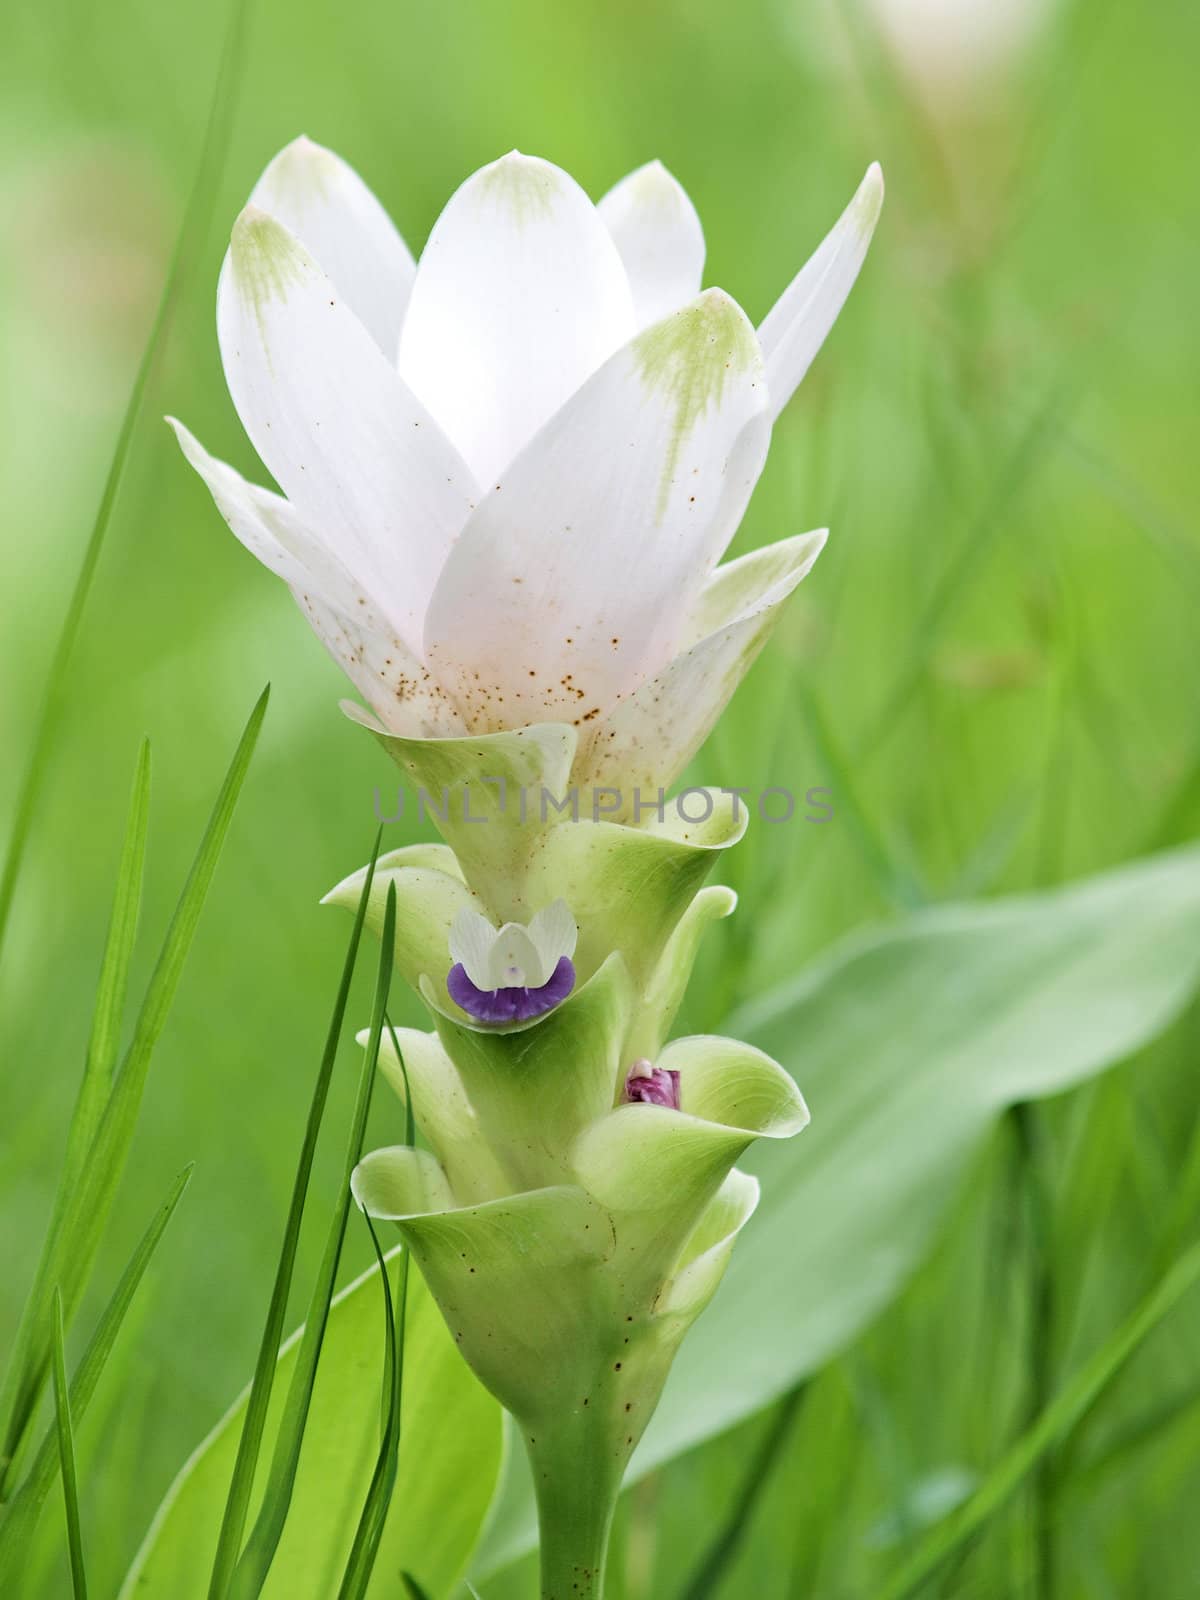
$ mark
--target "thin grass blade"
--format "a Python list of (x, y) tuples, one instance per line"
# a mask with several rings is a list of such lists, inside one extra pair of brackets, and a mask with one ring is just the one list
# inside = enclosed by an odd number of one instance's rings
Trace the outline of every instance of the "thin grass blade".
[[(145, 740), (140, 749), (121, 854), (107, 944), (102, 962), (89, 1047), (71, 1121), (44, 1252), (58, 1234), (100, 1121), (109, 1094), (141, 897), (149, 801), (150, 749)], [(24, 1307), (5, 1373), (5, 1416), (15, 1397), (18, 1377), (27, 1365), (41, 1298), (48, 1280), (43, 1269)]]
[(222, 167), (239, 84), (244, 51), (241, 47), (250, 0), (234, 0), (195, 177), (155, 317), (140, 360), (98, 506), (47, 675), (28, 760), (16, 795), (11, 832), (0, 878), (0, 944), (2, 948), (21, 865), (49, 761), (60, 712), (65, 701), (73, 652), (149, 385), (158, 363), (187, 267), (207, 225), (209, 203)]
[(28, 1304), (29, 1332), (9, 1377), (11, 1400), (1, 1413), (7, 1417), (3, 1456), (6, 1492), (27, 1439), (32, 1418), (48, 1375), (50, 1359), (49, 1307), (53, 1284), (61, 1284), (67, 1321), (85, 1285), (127, 1159), (151, 1059), (168, 1017), (196, 928), (255, 748), (268, 702), (269, 687), (256, 703), (227, 772), (161, 948), (125, 1058), (115, 1080), (87, 1158), (61, 1220), (48, 1237)]
[(65, 1364), (65, 1339), (61, 1293), (56, 1289), (54, 1299), (54, 1313), (53, 1382), (60, 1469), (63, 1487), (73, 1593), (76, 1600), (87, 1600), (87, 1587), (78, 1499), (78, 1485), (71, 1411)]
[[(373, 1223), (363, 1211), (379, 1267), (385, 1314), (385, 1353), (383, 1391), (386, 1398), (386, 1417), (379, 1452), (339, 1591), (338, 1600), (363, 1600), (374, 1565), (395, 1480), (400, 1426), (400, 1363), (403, 1357), (397, 1355), (397, 1326), (385, 1260)], [(402, 1304), (406, 1293), (409, 1254), (406, 1250), (402, 1258), (400, 1293)], [(404, 1573), (404, 1582), (409, 1591), (420, 1594), (419, 1586)]]
[(727, 1518), (698, 1564), (692, 1577), (682, 1590), (682, 1600), (707, 1600), (718, 1593), (748, 1528), (762, 1492), (767, 1485), (784, 1449), (807, 1390), (803, 1385), (793, 1390), (779, 1405), (761, 1442)]
[(930, 1532), (896, 1575), (880, 1589), (877, 1600), (908, 1600), (919, 1592), (946, 1560), (954, 1556), (1000, 1509), (1051, 1449), (1063, 1441), (1088, 1413), (1137, 1349), (1200, 1279), (1200, 1248), (1199, 1244), (1179, 1259), (1125, 1322), (1065, 1386), (1032, 1427), (1010, 1449), (963, 1507)]
[(117, 875), (117, 883), (97, 991), (84, 1081), (68, 1144), (67, 1169), (72, 1170), (71, 1148), (76, 1145), (80, 1164), (92, 1142), (116, 1067), (130, 968), (141, 905), (150, 797), (151, 754), (149, 741), (144, 739), (139, 750), (128, 818)]
[[(133, 1253), (75, 1371), (69, 1389), (70, 1410), (75, 1428), (83, 1419), (105, 1365), (150, 1260), (189, 1181), (192, 1169), (190, 1165), (178, 1176)], [(39, 1514), (59, 1466), (57, 1429), (50, 1429), (41, 1442), (29, 1472), (0, 1524), (0, 1594), (13, 1594), (22, 1569), (25, 1553)]]
[(283, 1241), (259, 1351), (210, 1581), (209, 1595), (223, 1595), (232, 1578), (239, 1556), (272, 1390), (315, 1153), (335, 1063), (382, 836), (382, 827), (377, 833), (350, 938), (311, 1101), (303, 1141), (295, 1175)]
[(350, 1178), (361, 1156), (375, 1079), (388, 987), (393, 966), (395, 923), (395, 895), (390, 889), (381, 942), (379, 972), (368, 1048), (365, 1054), (337, 1200), (284, 1407), (261, 1509), (227, 1591), (236, 1600), (255, 1600), (263, 1587), (283, 1530), (291, 1500), (351, 1203)]

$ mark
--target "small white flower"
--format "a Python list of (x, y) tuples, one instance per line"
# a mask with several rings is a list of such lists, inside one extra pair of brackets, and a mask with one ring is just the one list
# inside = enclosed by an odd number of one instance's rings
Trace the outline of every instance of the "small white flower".
[(561, 958), (574, 956), (579, 931), (565, 900), (560, 898), (538, 912), (527, 925), (509, 921), (498, 929), (482, 915), (466, 907), (459, 913), (450, 931), (449, 948), (452, 960), (462, 965), (471, 981), (481, 990), (495, 990), (506, 987), (540, 987), (548, 982)]
[(570, 993), (576, 980), (572, 960), (578, 940), (578, 927), (565, 901), (559, 898), (535, 914), (528, 925), (510, 921), (497, 928), (478, 912), (464, 907), (455, 918), (449, 934), (449, 952), (453, 964), (447, 982), (449, 992), (457, 1004), (482, 1021), (527, 1021), (563, 1001)]
[(577, 775), (582, 781), (669, 784), (695, 752), (769, 633), (782, 602), (817, 559), (825, 534), (804, 535), (718, 568), (763, 466), (772, 423), (815, 357), (859, 271), (882, 202), (882, 175), (872, 166), (851, 205), (757, 330), (723, 290), (700, 291), (705, 246), (699, 220), (682, 187), (656, 162), (626, 177), (597, 205), (557, 166), (514, 153), (477, 172), (450, 198), (417, 265), (380, 205), (340, 158), (302, 138), (274, 158), (235, 227), (218, 290), (218, 329), (227, 382), (248, 436), (285, 496), (251, 486), (175, 423), (182, 447), (239, 539), (290, 586), (317, 632), (390, 733), (435, 738), (564, 721), (580, 729)]

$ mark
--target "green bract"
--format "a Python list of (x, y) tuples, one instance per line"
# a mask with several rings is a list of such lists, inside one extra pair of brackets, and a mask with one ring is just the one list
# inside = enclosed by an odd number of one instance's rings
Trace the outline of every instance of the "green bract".
[[(396, 965), (429, 1009), (432, 1031), (400, 1030), (380, 1058), (385, 1076), (402, 1097), (409, 1091), (424, 1146), (376, 1150), (354, 1173), (354, 1197), (373, 1216), (397, 1224), (468, 1363), (518, 1421), (532, 1462), (542, 1521), (544, 1595), (599, 1595), (608, 1523), (627, 1461), (651, 1416), (680, 1340), (716, 1290), (738, 1233), (757, 1203), (758, 1185), (734, 1164), (754, 1138), (789, 1138), (809, 1120), (801, 1094), (781, 1067), (758, 1049), (716, 1036), (666, 1040), (706, 926), (735, 908), (731, 890), (703, 885), (716, 859), (745, 829), (727, 797), (694, 791), (687, 822), (673, 806), (635, 826), (592, 817), (589, 795), (580, 795), (579, 815), (535, 804), (542, 786), (565, 793), (576, 747), (575, 729), (546, 724), (523, 732), (429, 741), (378, 735), (414, 783), (439, 803), (433, 814), (448, 844), (406, 847), (379, 858), (367, 918), (378, 929), (389, 889), (397, 897)], [(533, 1022), (483, 1025), (453, 1002), (447, 990), (450, 925), (465, 906), (493, 918), (527, 918), (561, 895), (578, 923), (577, 984), (568, 999)], [(678, 1077), (678, 1107), (626, 1102), (626, 1075), (639, 1057)], [(329, 893), (328, 901), (354, 907), (364, 880), (357, 872)]]

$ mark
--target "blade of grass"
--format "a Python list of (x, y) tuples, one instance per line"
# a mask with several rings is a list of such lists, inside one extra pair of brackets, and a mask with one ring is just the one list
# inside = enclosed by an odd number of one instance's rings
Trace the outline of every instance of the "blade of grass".
[(250, 763), (267, 706), (269, 688), (264, 690), (251, 714), (223, 782), (159, 954), (125, 1058), (115, 1080), (85, 1164), (58, 1225), (48, 1234), (14, 1353), (0, 1416), (7, 1418), (2, 1456), (4, 1480), (0, 1495), (8, 1491), (48, 1374), (50, 1355), (49, 1310), (52, 1285), (60, 1283), (68, 1320), (84, 1286), (128, 1156), (151, 1058), (170, 1012), (182, 971)]
[[(386, 1419), (376, 1463), (339, 1591), (338, 1600), (363, 1600), (373, 1570), (395, 1482), (400, 1431), (400, 1390), (402, 1363), (403, 1325), (398, 1330), (383, 1253), (370, 1217), (363, 1211), (379, 1266), (385, 1306), (385, 1355), (383, 1388), (386, 1399)], [(402, 1313), (406, 1297), (409, 1254), (405, 1251), (401, 1263), (401, 1277), (398, 1292)], [(405, 1574), (404, 1581), (410, 1592), (421, 1593), (419, 1586)]]
[[(147, 741), (140, 748), (121, 855), (107, 943), (101, 969), (88, 1052), (73, 1112), (48, 1230), (46, 1248), (59, 1231), (96, 1132), (108, 1096), (141, 897), (149, 801), (150, 753)], [(36, 1283), (25, 1304), (5, 1376), (5, 1396), (14, 1395), (17, 1377), (27, 1355), (34, 1327), (39, 1295)], [(44, 1274), (40, 1281), (43, 1288), (48, 1280)]]
[(270, 1401), (315, 1153), (327, 1101), (382, 837), (382, 828), (377, 832), (344, 963), (316, 1079), (296, 1171), (282, 1245), (224, 1513), (209, 1588), (210, 1595), (223, 1595), (230, 1582), (238, 1561)]
[(87, 1600), (87, 1587), (78, 1502), (78, 1488), (71, 1411), (65, 1364), (65, 1338), (61, 1292), (56, 1288), (54, 1298), (53, 1382), (60, 1469), (63, 1487), (73, 1593), (76, 1600)]
[[(387, 1302), (387, 1330), (383, 1400), (384, 1422), (379, 1453), (339, 1592), (339, 1600), (361, 1600), (366, 1593), (380, 1545), (396, 1480), (401, 1423), (402, 1379), (409, 1262), (409, 1254), (406, 1250), (401, 1261), (397, 1292), (398, 1314), (393, 1313), (390, 1297)], [(384, 1012), (384, 1019), (404, 1079), (406, 1111), (406, 1143), (412, 1147), (415, 1131), (411, 1092), (405, 1064), (391, 1021)], [(383, 1255), (371, 1219), (364, 1212), (387, 1293), (387, 1281)], [(402, 1576), (411, 1593), (420, 1597), (422, 1592), (415, 1579), (406, 1573)], [(389, 888), (389, 911), (395, 889)]]
[(351, 1204), (350, 1179), (361, 1155), (374, 1085), (387, 993), (393, 962), (395, 926), (395, 889), (389, 889), (380, 949), (380, 963), (368, 1047), (364, 1058), (336, 1204), (285, 1402), (260, 1511), (226, 1592), (236, 1600), (256, 1600), (266, 1580), (288, 1514)]
[(717, 1593), (744, 1536), (760, 1497), (779, 1459), (803, 1400), (806, 1386), (801, 1385), (784, 1397), (763, 1437), (724, 1525), (700, 1560), (691, 1578), (682, 1591), (681, 1600), (706, 1600)]
[(1079, 397), (1083, 385), (1079, 374), (1054, 382), (1019, 434), (968, 534), (943, 572), (912, 630), (907, 658), (889, 677), (889, 688), (865, 732), (856, 742), (850, 756), (856, 764), (868, 762), (882, 750), (902, 722), (902, 716), (925, 674), (929, 656), (957, 602), (967, 588), (1002, 527), (1003, 518), (1022, 488), (1026, 487), (1065, 425), (1064, 419)]
[(1120, 1327), (1078, 1371), (1030, 1429), (1008, 1451), (965, 1505), (932, 1530), (895, 1576), (881, 1587), (875, 1600), (910, 1600), (942, 1565), (1000, 1509), (1052, 1448), (1063, 1441), (1079, 1424), (1148, 1336), (1200, 1280), (1200, 1248), (1199, 1244), (1182, 1256)]
[(887, 905), (896, 910), (911, 911), (926, 903), (928, 895), (909, 868), (893, 858), (880, 834), (867, 816), (853, 770), (837, 740), (816, 698), (805, 686), (800, 685), (799, 697), (820, 762), (829, 775), (839, 808), (877, 890)]
[[(1054, 1264), (1055, 1228), (1052, 1187), (1048, 1180), (1043, 1117), (1038, 1107), (1026, 1101), (1013, 1106), (1009, 1114), (1015, 1132), (1016, 1154), (1014, 1181), (1016, 1203), (1024, 1208), (1028, 1314), (1026, 1341), (1026, 1425), (1032, 1428), (1051, 1402), (1054, 1389), (1054, 1363), (1057, 1340), (1057, 1299)], [(1057, 1554), (1055, 1528), (1058, 1481), (1056, 1451), (1052, 1445), (1041, 1456), (1029, 1475), (1028, 1493), (1034, 1563), (1030, 1586), (1030, 1600), (1052, 1600), (1057, 1591)]]
[(97, 990), (84, 1079), (68, 1141), (67, 1170), (71, 1173), (90, 1147), (108, 1095), (117, 1058), (131, 962), (141, 904), (150, 795), (150, 744), (144, 738), (139, 750), (128, 819), (117, 875), (117, 884)]
[[(75, 1427), (82, 1421), (143, 1275), (189, 1181), (192, 1168), (188, 1167), (178, 1176), (133, 1253), (75, 1371), (68, 1392)], [(29, 1472), (0, 1524), (0, 1594), (14, 1594), (29, 1540), (59, 1465), (57, 1430), (51, 1429), (41, 1442)]]
[[(428, 1594), (413, 1576), (406, 1571), (402, 1571), (401, 1576), (409, 1600), (430, 1600)], [(468, 1592), (478, 1600), (477, 1593), (469, 1583), (466, 1585)]]
[(69, 667), (149, 384), (160, 357), (189, 258), (207, 223), (210, 198), (222, 167), (244, 54), (241, 43), (250, 0), (234, 0), (212, 98), (196, 173), (153, 323), (136, 373), (99, 503), (48, 671), (30, 752), (14, 804), (12, 825), (0, 881), (0, 951), (3, 943), (25, 849), (47, 769), (59, 716), (70, 684)]

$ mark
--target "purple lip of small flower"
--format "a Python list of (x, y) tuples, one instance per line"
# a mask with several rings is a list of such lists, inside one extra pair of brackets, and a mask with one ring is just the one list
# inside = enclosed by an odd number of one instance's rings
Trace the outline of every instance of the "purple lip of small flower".
[(481, 990), (472, 983), (460, 962), (451, 967), (447, 980), (447, 990), (452, 1000), (479, 1021), (505, 1024), (531, 1020), (554, 1008), (567, 998), (574, 988), (576, 975), (571, 959), (563, 955), (558, 962), (548, 982), (540, 987), (505, 987), (492, 991)]
[(644, 1065), (639, 1062), (631, 1070), (626, 1079), (625, 1094), (628, 1102), (651, 1104), (676, 1110), (680, 1109), (679, 1070), (652, 1068), (647, 1072)]

